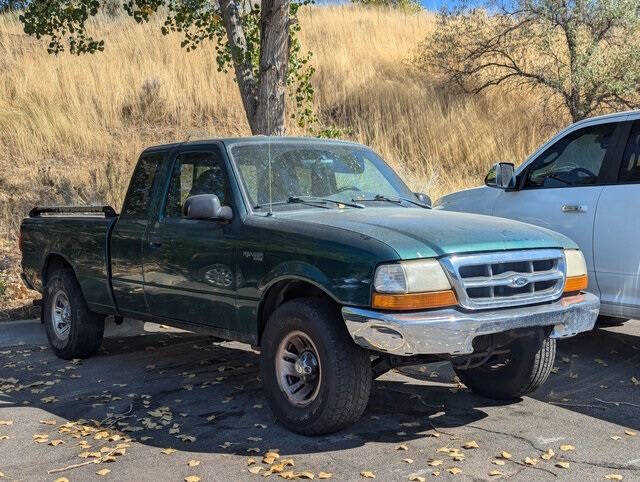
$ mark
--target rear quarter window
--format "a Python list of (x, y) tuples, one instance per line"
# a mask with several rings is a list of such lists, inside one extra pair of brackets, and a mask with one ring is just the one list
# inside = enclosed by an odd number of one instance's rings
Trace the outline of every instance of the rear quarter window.
[(130, 217), (146, 217), (149, 205), (150, 195), (155, 178), (163, 157), (162, 153), (149, 153), (141, 156), (132, 176), (123, 207), (122, 215)]

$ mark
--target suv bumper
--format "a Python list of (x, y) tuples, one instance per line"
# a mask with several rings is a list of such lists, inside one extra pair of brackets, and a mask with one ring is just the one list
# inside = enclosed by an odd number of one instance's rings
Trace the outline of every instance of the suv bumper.
[(458, 355), (471, 354), (473, 351), (472, 340), (479, 336), (503, 332), (520, 328), (552, 326), (551, 338), (559, 338), (570, 337), (593, 328), (598, 315), (600, 303), (598, 297), (589, 293), (581, 293), (576, 295), (564, 297), (552, 303), (495, 310), (472, 312), (464, 312), (455, 308), (417, 312), (402, 313), (394, 312), (381, 312), (353, 307), (343, 307), (342, 312), (348, 331), (357, 344), (369, 349), (390, 354), (404, 356), (424, 354), (443, 354)]

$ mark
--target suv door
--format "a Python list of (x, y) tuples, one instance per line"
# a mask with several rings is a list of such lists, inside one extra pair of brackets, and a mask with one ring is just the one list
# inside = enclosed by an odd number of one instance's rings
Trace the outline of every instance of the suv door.
[(222, 205), (232, 205), (226, 166), (220, 146), (208, 144), (205, 148), (196, 148), (180, 152), (174, 161), (164, 199), (159, 206), (158, 219), (150, 228), (144, 250), (145, 291), (152, 314), (159, 317), (229, 329), (233, 329), (235, 320), (235, 297), (236, 289), (235, 246), (230, 223), (222, 221), (189, 219), (183, 216), (182, 209), (186, 198), (196, 194), (217, 194)]
[(640, 216), (638, 210), (640, 203), (640, 119), (628, 124), (630, 131), (622, 157), (615, 183), (604, 187), (599, 202), (595, 219), (594, 244), (595, 270), (601, 294), (602, 307), (601, 312), (610, 316), (633, 317), (640, 317), (640, 251), (636, 243), (640, 238)]
[(594, 273), (593, 250), (593, 227), (598, 199), (603, 189), (602, 185), (610, 171), (607, 167), (611, 162), (610, 154), (613, 150), (609, 149), (613, 143), (618, 130), (618, 122), (611, 122), (591, 125), (574, 130), (555, 142), (532, 160), (519, 176), (517, 190), (505, 191), (500, 193), (495, 202), (492, 215), (523, 221), (551, 229), (567, 236), (576, 242), (583, 251), (589, 273), (589, 290), (598, 294), (598, 287)]

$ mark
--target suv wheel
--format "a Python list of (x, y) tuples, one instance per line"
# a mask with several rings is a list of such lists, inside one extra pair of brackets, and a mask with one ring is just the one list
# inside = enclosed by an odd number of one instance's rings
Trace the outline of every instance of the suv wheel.
[(65, 359), (84, 358), (91, 356), (97, 352), (101, 344), (104, 330), (104, 317), (90, 311), (87, 306), (79, 285), (71, 269), (64, 269), (57, 271), (50, 276), (45, 287), (44, 306), (43, 313), (45, 328), (51, 347), (58, 357)]
[(539, 388), (547, 379), (554, 365), (556, 349), (556, 339), (545, 338), (540, 340), (536, 337), (525, 336), (516, 339), (509, 345), (510, 353), (494, 357), (479, 367), (468, 369), (459, 369), (454, 367), (456, 373), (462, 382), (475, 393), (485, 397), (500, 400), (513, 400), (532, 392)]
[(306, 435), (316, 435), (334, 432), (354, 422), (360, 417), (367, 405), (372, 380), (369, 353), (355, 344), (349, 335), (335, 306), (323, 300), (307, 298), (288, 302), (279, 307), (268, 320), (262, 339), (262, 356), (261, 371), (262, 381), (272, 410), (279, 421), (292, 431)]

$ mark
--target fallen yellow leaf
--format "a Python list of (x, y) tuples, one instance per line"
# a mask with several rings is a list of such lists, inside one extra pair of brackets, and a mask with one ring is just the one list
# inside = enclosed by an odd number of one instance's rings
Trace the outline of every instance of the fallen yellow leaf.
[(605, 475), (604, 478), (610, 480), (616, 480), (618, 481), (623, 480), (623, 476), (619, 474), (607, 474), (609, 475)]
[(199, 465), (200, 463), (200, 461), (198, 460), (189, 460), (187, 463), (188, 466), (190, 467), (194, 467)]
[(510, 459), (512, 458), (512, 454), (508, 453), (510, 452), (503, 451), (501, 454), (501, 457), (505, 459)]
[(462, 471), (460, 468), (456, 467), (452, 467), (446, 470), (453, 475), (456, 475), (461, 473)]
[(561, 461), (557, 461), (559, 462), (556, 462), (555, 466), (560, 468), (567, 469), (568, 469), (570, 465), (569, 462)]
[(534, 458), (527, 457), (524, 459), (524, 463), (531, 466), (535, 466), (537, 464), (538, 460)]
[(258, 474), (262, 469), (263, 471), (263, 467), (257, 465), (253, 465), (248, 468), (249, 472), (253, 474)]
[(409, 458), (405, 458), (404, 460), (403, 458), (403, 461), (409, 464), (411, 464), (415, 461), (414, 460)]
[(397, 445), (396, 450), (408, 451), (406, 450), (408, 450), (408, 446), (404, 444), (402, 444), (398, 446)]
[(328, 479), (332, 478), (333, 473), (323, 472), (319, 472), (318, 474), (318, 478), (321, 479)]
[(505, 465), (505, 461), (501, 459), (494, 459), (492, 463), (496, 465), (503, 466)]
[(504, 474), (500, 471), (495, 469), (488, 472), (488, 475), (493, 477), (496, 476), (501, 476)]
[(552, 449), (548, 449), (545, 453), (541, 454), (541, 458), (545, 460), (550, 460), (555, 454), (555, 453)]
[(294, 474), (296, 476), (300, 478), (307, 479), (314, 479), (314, 475), (312, 472), (308, 471), (304, 471), (302, 472), (298, 472)]
[(65, 443), (63, 440), (57, 439), (49, 442), (49, 445), (56, 447), (56, 446), (61, 445)]
[(467, 449), (471, 449), (480, 448), (475, 440), (470, 440), (472, 441), (469, 441), (464, 444), (463, 443), (463, 448)]
[(628, 429), (624, 431), (625, 434), (629, 436), (636, 436), (636, 432), (635, 431), (629, 430)]
[(439, 466), (443, 464), (443, 461), (441, 460), (436, 459), (431, 461), (427, 464), (434, 467)]
[(376, 477), (374, 473), (370, 471), (361, 471), (360, 474), (362, 477), (367, 478), (374, 478)]
[(187, 482), (198, 482), (202, 479), (198, 476), (192, 475), (184, 478), (184, 481)]
[(568, 445), (562, 445), (560, 446), (560, 450), (565, 451), (574, 451), (575, 449), (575, 447), (571, 445), (567, 444)]
[(170, 455), (176, 452), (176, 449), (170, 448), (165, 448), (160, 452), (166, 455)]
[(426, 478), (416, 474), (411, 474), (408, 476), (408, 480), (416, 482), (426, 482)]
[(616, 440), (620, 440), (622, 437), (615, 435), (614, 436), (610, 436), (611, 439)]
[(69, 482), (69, 479), (65, 477), (60, 477), (54, 480), (56, 481), (53, 482)]
[(111, 472), (109, 469), (104, 468), (97, 471), (96, 474), (101, 476), (105, 476)]
[(0, 420), (0, 425), (4, 425), (6, 426), (11, 425), (13, 424), (13, 420)]

